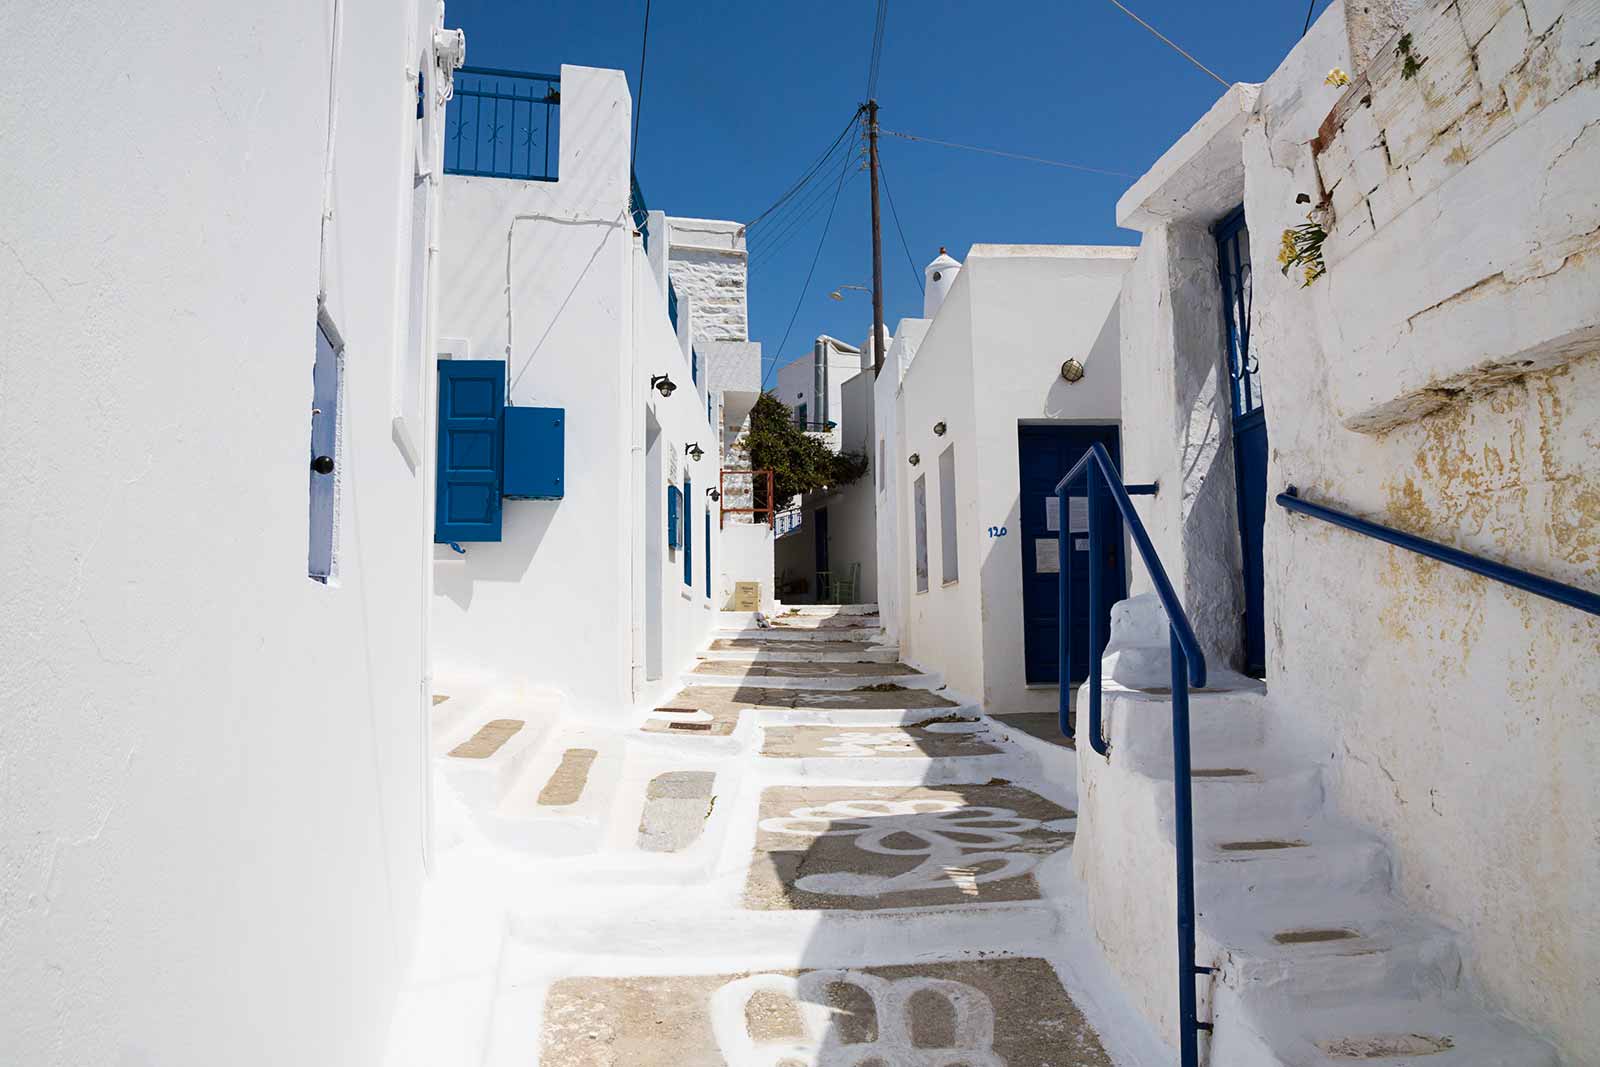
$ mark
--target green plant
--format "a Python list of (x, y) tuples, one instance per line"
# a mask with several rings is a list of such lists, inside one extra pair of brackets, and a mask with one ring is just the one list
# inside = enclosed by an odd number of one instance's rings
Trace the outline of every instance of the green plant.
[(1402, 69), (1401, 73), (1403, 80), (1409, 80), (1415, 77), (1422, 67), (1427, 61), (1426, 57), (1419, 57), (1413, 50), (1413, 39), (1411, 33), (1406, 33), (1399, 39), (1396, 49), (1396, 56), (1402, 59)]
[(1282, 272), (1286, 277), (1292, 268), (1300, 267), (1304, 270), (1302, 287), (1309, 286), (1326, 272), (1322, 247), (1327, 235), (1323, 227), (1309, 216), (1307, 222), (1284, 230), (1282, 235), (1278, 260)]
[(795, 423), (793, 413), (771, 393), (763, 393), (751, 411), (749, 429), (740, 443), (748, 452), (753, 469), (771, 469), (774, 473), (774, 494), (780, 508), (797, 495), (854, 483), (869, 469), (867, 456), (861, 453), (833, 451), (823, 440), (806, 433)]

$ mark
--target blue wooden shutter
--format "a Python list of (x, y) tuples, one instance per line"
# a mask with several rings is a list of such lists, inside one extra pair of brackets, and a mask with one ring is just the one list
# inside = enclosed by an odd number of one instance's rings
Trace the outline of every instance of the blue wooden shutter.
[(704, 528), (705, 536), (705, 577), (704, 581), (705, 587), (705, 594), (708, 599), (712, 596), (711, 567), (711, 513), (709, 503), (706, 508)]
[(682, 493), (676, 485), (668, 485), (667, 500), (668, 548), (677, 549), (681, 547), (680, 536), (680, 515), (682, 499)]
[(308, 574), (312, 578), (326, 583), (332, 573), (336, 480), (333, 466), (319, 471), (319, 456), (331, 463), (336, 459), (340, 375), (339, 354), (327, 331), (319, 319), (317, 330), (313, 375), (313, 392), (310, 445), (310, 488)]
[(683, 539), (683, 579), (686, 586), (692, 587), (693, 582), (692, 577), (692, 480), (686, 476), (684, 490)]
[(439, 543), (501, 541), (502, 524), (501, 492), (503, 451), (502, 422), (507, 366), (502, 360), (442, 360), (438, 362), (439, 412), (435, 541)]

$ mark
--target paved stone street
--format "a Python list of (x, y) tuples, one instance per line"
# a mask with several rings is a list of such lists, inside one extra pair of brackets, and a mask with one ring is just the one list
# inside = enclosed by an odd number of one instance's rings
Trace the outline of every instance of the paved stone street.
[[(476, 923), (481, 977), (463, 980), (461, 940), (439, 946), (438, 981), (478, 1007), (463, 1013), (463, 1029), (488, 1034), (483, 1062), (558, 1067), (1087, 1067), (1144, 1063), (1140, 1041), (1107, 1040), (1105, 1026), (1127, 1016), (1079, 999), (1097, 979), (1097, 953), (1075, 937), (1084, 922), (1068, 916), (1069, 859), (1077, 828), (1074, 753), (1055, 744), (1047, 723), (999, 723), (942, 687), (936, 676), (898, 661), (870, 613), (835, 617), (811, 608), (758, 632), (732, 624), (713, 637), (680, 688), (619, 731), (542, 721), (530, 712), (513, 732), (505, 710), (458, 715), (455, 730), (435, 743), (442, 769), (466, 798), (481, 865), (461, 875), (468, 897), (492, 890), (509, 901), (504, 922), (492, 908), (461, 908), (453, 923)], [(438, 1055), (418, 1045), (411, 1063), (435, 1067)], [(805, 630), (827, 631), (826, 638), (792, 638)]]

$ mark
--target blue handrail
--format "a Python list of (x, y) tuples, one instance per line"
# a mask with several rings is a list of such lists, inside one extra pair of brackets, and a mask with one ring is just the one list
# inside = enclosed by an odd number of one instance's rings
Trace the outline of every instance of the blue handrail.
[(559, 158), (559, 123), (560, 83), (557, 75), (463, 66), (454, 74), (452, 98), (447, 108), (444, 142), (444, 171), (449, 174), (537, 181), (556, 181)]
[[(1102, 554), (1098, 499), (1103, 487), (1121, 514), (1169, 620), (1171, 671), (1177, 907), (1180, 1067), (1198, 1067), (1198, 1033), (1212, 1026), (1198, 1021), (1195, 976), (1210, 974), (1213, 968), (1196, 966), (1193, 839), (1188, 688), (1206, 685), (1205, 656), (1131, 499), (1130, 493), (1154, 493), (1155, 485), (1126, 486), (1104, 446), (1096, 442), (1056, 485), (1060, 518), (1067, 519), (1070, 488), (1081, 475), (1086, 480), (1090, 601), (1090, 699), (1089, 740), (1095, 753), (1110, 757), (1101, 727), (1101, 676)], [(1059, 521), (1059, 721), (1064, 735), (1072, 737), (1068, 716), (1071, 684), (1070, 642), (1071, 522)]]
[(1287, 510), (1304, 514), (1523, 590), (1594, 615), (1600, 615), (1600, 595), (1589, 591), (1467, 553), (1458, 549), (1361, 518), (1329, 507), (1301, 499), (1295, 486), (1290, 486), (1276, 497), (1276, 502)]

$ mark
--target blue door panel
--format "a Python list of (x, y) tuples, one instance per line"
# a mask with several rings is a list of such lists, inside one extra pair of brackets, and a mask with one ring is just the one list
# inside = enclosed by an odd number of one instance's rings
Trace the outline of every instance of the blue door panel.
[(339, 377), (338, 354), (328, 333), (318, 322), (313, 372), (313, 393), (310, 450), (310, 490), (308, 575), (317, 580), (326, 582), (332, 573), (333, 537), (336, 481), (334, 468), (318, 463), (319, 457), (336, 458)]
[(438, 364), (439, 404), (435, 531), (437, 543), (501, 541), (502, 517), (501, 493), (503, 452), (502, 429), (506, 363), (498, 360), (441, 360)]
[[(1073, 508), (1051, 520), (1056, 483), (1095, 441), (1104, 445), (1114, 462), (1120, 463), (1116, 426), (1023, 426), (1019, 428), (1020, 528), (1007, 534), (1016, 536), (1023, 566), (1023, 594), (1025, 677), (1028, 684), (1056, 683), (1059, 678), (1059, 582), (1070, 561), (1059, 558), (1059, 524), (1070, 523)], [(1075, 682), (1085, 677), (1091, 658), (1087, 640), (1090, 618), (1087, 528), (1070, 533), (1071, 617), (1069, 621)], [(1104, 556), (1100, 561), (1104, 594), (1101, 632), (1108, 635), (1110, 606), (1125, 596), (1121, 522), (1113, 507), (1099, 508)]]

